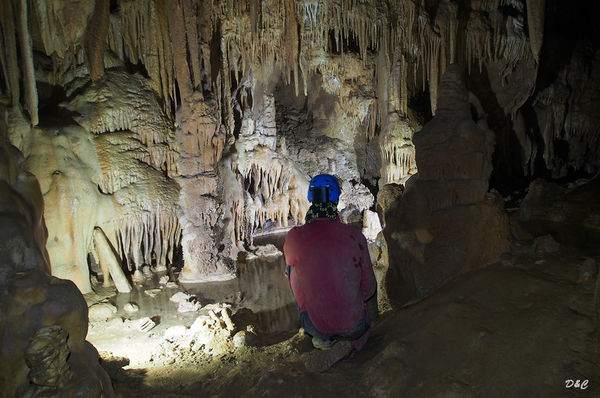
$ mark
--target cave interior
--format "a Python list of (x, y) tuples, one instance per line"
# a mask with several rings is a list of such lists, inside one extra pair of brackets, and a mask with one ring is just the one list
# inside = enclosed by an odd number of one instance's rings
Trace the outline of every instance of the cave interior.
[[(600, 62), (600, 2), (554, 0), (5, 0), (0, 3), (0, 384), (0, 397), (84, 397), (311, 396), (420, 397), (599, 396), (600, 392)], [(377, 283), (378, 315), (364, 350), (317, 375), (303, 365), (313, 351), (310, 337), (300, 327), (296, 303), (284, 274), (283, 243), (287, 230), (303, 224), (310, 204), (306, 196), (311, 177), (325, 172), (338, 177), (342, 191), (338, 206), (341, 221), (361, 230), (367, 239)]]

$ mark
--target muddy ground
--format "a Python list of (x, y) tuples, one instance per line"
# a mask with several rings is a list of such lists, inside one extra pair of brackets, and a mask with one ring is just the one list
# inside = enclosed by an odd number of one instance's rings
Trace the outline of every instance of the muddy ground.
[[(190, 325), (197, 313), (178, 314), (167, 298), (182, 287), (163, 289), (162, 296), (149, 300), (140, 300), (139, 315), (124, 314), (121, 309), (124, 301), (109, 290), (87, 297), (89, 302), (105, 300), (116, 305), (118, 311), (107, 321), (91, 322), (88, 338), (99, 350), (103, 365), (112, 378), (116, 391), (123, 397), (235, 397), (239, 396), (292, 397), (544, 397), (600, 397), (600, 342), (598, 330), (598, 294), (600, 278), (582, 266), (589, 258), (600, 264), (600, 249), (583, 251), (563, 246), (555, 253), (537, 254), (532, 245), (515, 245), (502, 261), (454, 279), (432, 295), (417, 303), (382, 314), (374, 326), (369, 343), (353, 359), (341, 362), (323, 374), (311, 374), (304, 369), (304, 360), (312, 348), (309, 337), (298, 331), (296, 322), (290, 319), (294, 310), (285, 297), (285, 279), (279, 280), (279, 271), (268, 284), (256, 276), (258, 268), (248, 271), (262, 291), (249, 299), (239, 296), (250, 295), (242, 291), (230, 296), (234, 321), (239, 330), (252, 323), (257, 336), (240, 349), (229, 345), (224, 352), (212, 354), (163, 340), (164, 331), (175, 324)], [(128, 319), (161, 312), (160, 323), (147, 334), (126, 327)], [(211, 301), (231, 287), (212, 286), (213, 298), (201, 297), (201, 301)], [(153, 282), (149, 281), (137, 289), (139, 298)], [(253, 311), (241, 310), (245, 305), (254, 306)], [(267, 307), (259, 320), (260, 305)], [(269, 316), (275, 318), (274, 327), (268, 323)], [(281, 265), (276, 262), (270, 266), (275, 270)], [(269, 294), (279, 297), (270, 303)], [(135, 292), (127, 300), (135, 301)], [(204, 289), (196, 288), (198, 295)]]

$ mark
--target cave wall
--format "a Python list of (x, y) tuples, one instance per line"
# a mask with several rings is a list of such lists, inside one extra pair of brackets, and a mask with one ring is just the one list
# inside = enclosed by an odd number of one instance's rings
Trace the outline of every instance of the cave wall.
[(437, 113), (439, 84), (449, 64), (458, 64), (465, 73), (471, 116), (477, 124), (494, 132), (496, 145), (493, 158), (492, 187), (503, 190), (542, 174), (558, 177), (594, 172), (598, 166), (598, 44), (593, 21), (584, 17), (568, 38), (568, 46), (557, 38), (567, 24), (558, 17), (566, 10), (569, 22), (584, 14), (592, 16), (598, 5), (532, 0), (420, 1), (290, 0), (201, 2), (190, 0), (7, 1), (0, 6), (0, 77), (1, 100), (7, 105), (10, 141), (24, 153), (26, 168), (39, 179), (46, 205), (44, 212), (49, 234), (47, 246), (53, 274), (74, 280), (82, 292), (90, 289), (86, 254), (98, 254), (94, 231), (100, 228), (112, 246), (111, 262), (125, 263), (125, 269), (133, 273), (148, 265), (160, 270), (171, 265), (178, 246), (182, 247), (184, 267), (180, 276), (187, 281), (229, 278), (234, 274), (233, 260), (241, 250), (253, 250), (253, 234), (302, 222), (308, 203), (304, 197), (309, 177), (326, 171), (341, 177), (343, 192), (340, 204), (345, 221), (361, 220), (363, 210), (372, 209), (378, 190), (391, 183), (404, 184), (419, 171), (413, 136)]
[(114, 397), (111, 381), (106, 372), (101, 368), (97, 352), (93, 346), (85, 340), (88, 326), (88, 309), (82, 294), (73, 282), (50, 276), (49, 250), (45, 249), (48, 234), (44, 220), (44, 200), (40, 184), (35, 176), (26, 170), (26, 161), (21, 151), (7, 141), (8, 119), (4, 118), (0, 123), (0, 232), (1, 236), (0, 253), (0, 334), (0, 375), (1, 395), (6, 397), (65, 396)]

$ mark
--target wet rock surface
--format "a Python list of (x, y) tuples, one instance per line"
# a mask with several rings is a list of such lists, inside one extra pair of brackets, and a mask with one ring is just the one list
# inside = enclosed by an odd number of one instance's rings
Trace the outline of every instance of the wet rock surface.
[[(325, 373), (308, 373), (303, 366), (312, 348), (309, 336), (292, 331), (276, 340), (260, 343), (261, 333), (250, 343), (251, 328), (233, 333), (225, 350), (214, 356), (175, 342), (174, 336), (187, 334), (187, 327), (171, 327), (168, 342), (161, 333), (145, 338), (163, 341), (160, 352), (145, 366), (123, 366), (132, 360), (103, 352), (103, 363), (113, 379), (116, 390), (124, 396), (140, 397), (249, 396), (304, 396), (335, 397), (347, 395), (365, 397), (416, 396), (440, 397), (521, 396), (596, 396), (600, 390), (599, 361), (597, 347), (598, 331), (595, 326), (598, 304), (594, 296), (598, 278), (596, 273), (585, 281), (578, 282), (578, 267), (587, 259), (598, 261), (600, 254), (597, 250), (584, 252), (565, 245), (553, 254), (537, 253), (532, 244), (522, 244), (503, 256), (503, 261), (457, 277), (431, 296), (411, 305), (389, 311), (377, 320), (367, 346), (352, 359), (339, 362)], [(567, 389), (565, 383), (571, 379), (589, 380), (586, 389)], [(243, 325), (241, 312), (232, 316), (233, 323)], [(241, 335), (246, 335), (247, 343), (241, 344)]]

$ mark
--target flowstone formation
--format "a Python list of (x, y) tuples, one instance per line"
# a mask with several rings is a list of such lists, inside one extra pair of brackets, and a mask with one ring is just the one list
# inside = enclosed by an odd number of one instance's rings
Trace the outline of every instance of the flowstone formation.
[(46, 244), (50, 261), (52, 274), (58, 277), (73, 280), (84, 293), (91, 290), (87, 260), (93, 230), (102, 215), (112, 213), (113, 203), (98, 192), (98, 183), (101, 177), (99, 165), (94, 146), (85, 130), (75, 123), (65, 123), (59, 128), (49, 128), (31, 127), (18, 112), (13, 112), (10, 116), (8, 135), (23, 153), (25, 169), (37, 177), (44, 199), (44, 217), (48, 231), (48, 240)]
[[(305, 197), (308, 187), (308, 177), (295, 166), (286, 155), (285, 141), (277, 139), (275, 119), (275, 104), (273, 96), (265, 95), (262, 99), (264, 105), (263, 112), (253, 112), (249, 109), (241, 123), (240, 135), (235, 145), (236, 150), (231, 158), (226, 159), (223, 167), (228, 168), (222, 173), (228, 194), (226, 219), (230, 220), (226, 230), (230, 235), (233, 242), (244, 242), (253, 247), (253, 235), (256, 230), (265, 228), (268, 222), (280, 228), (288, 227), (290, 221), (299, 223), (303, 221), (309, 204)], [(238, 248), (243, 250), (243, 246)]]
[(123, 71), (108, 71), (101, 81), (90, 83), (83, 92), (67, 104), (67, 109), (78, 113), (75, 119), (92, 136), (101, 175), (97, 185), (100, 195), (109, 198), (115, 210), (95, 222), (106, 232), (118, 258), (126, 262), (129, 271), (139, 273), (144, 265), (153, 266), (158, 270), (165, 270), (173, 261), (173, 253), (180, 237), (180, 230), (177, 213), (179, 187), (173, 179), (178, 173), (175, 137), (171, 120), (156, 101), (156, 94), (142, 77), (130, 76)]
[(390, 115), (386, 133), (381, 135), (380, 139), (382, 151), (382, 164), (380, 184), (383, 185), (394, 183), (405, 184), (408, 179), (413, 175), (417, 173), (417, 167), (415, 157), (415, 148), (413, 142), (413, 134), (420, 128), (411, 126), (408, 118), (401, 118), (397, 113)]
[(67, 95), (76, 89), (82, 92), (58, 110), (60, 116), (48, 119), (44, 125), (31, 127), (18, 112), (10, 113), (9, 138), (23, 150), (26, 168), (38, 177), (46, 204), (44, 214), (49, 233), (47, 247), (54, 276), (73, 280), (84, 294), (91, 291), (88, 263), (88, 253), (92, 254), (101, 267), (106, 285), (112, 276), (121, 292), (127, 292), (131, 289), (121, 268), (123, 261), (127, 270), (140, 274), (143, 266), (151, 265), (162, 271), (173, 262), (173, 253), (180, 240), (180, 228), (177, 213), (179, 187), (172, 178), (177, 174), (177, 154), (174, 150), (174, 134), (168, 118), (155, 99), (155, 94), (142, 78), (128, 76), (124, 71), (109, 71), (100, 81), (90, 83), (86, 78), (76, 79), (68, 86)]
[(386, 223), (384, 233), (388, 242), (390, 267), (394, 275), (388, 278), (387, 283), (398, 286), (396, 299), (404, 301), (424, 296), (454, 275), (497, 260), (500, 254), (509, 248), (509, 234), (508, 219), (503, 210), (503, 203), (498, 194), (488, 193), (488, 182), (492, 169), (493, 133), (479, 126), (473, 121), (469, 108), (468, 96), (461, 70), (457, 65), (451, 65), (447, 70), (440, 85), (436, 116), (414, 136), (419, 173), (410, 179), (399, 203), (392, 213), (388, 210), (385, 216)]
[(0, 335), (2, 340), (0, 346), (0, 384), (2, 388), (2, 396), (10, 397), (65, 396), (114, 397), (111, 381), (99, 364), (98, 355), (93, 346), (85, 340), (88, 326), (87, 306), (81, 294), (73, 282), (50, 276), (50, 265), (45, 245), (47, 234), (43, 218), (43, 202), (38, 181), (32, 174), (24, 170), (25, 161), (19, 150), (7, 142), (6, 127), (3, 123), (0, 127), (0, 186), (2, 190), (0, 230), (4, 234), (0, 248)]

